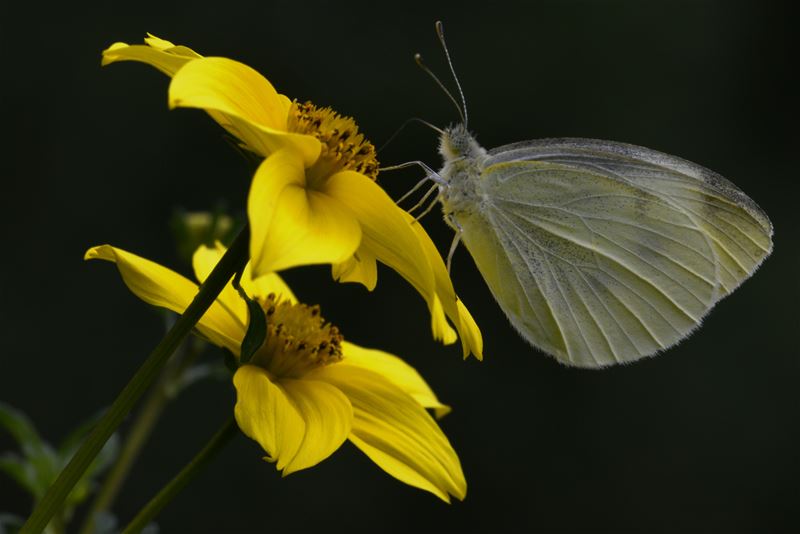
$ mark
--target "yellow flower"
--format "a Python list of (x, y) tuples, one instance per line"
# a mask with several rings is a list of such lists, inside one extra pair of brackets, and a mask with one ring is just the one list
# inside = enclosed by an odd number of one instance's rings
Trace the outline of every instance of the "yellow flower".
[[(248, 264), (241, 279), (242, 288), (264, 308), (267, 319), (267, 340), (248, 363), (240, 366), (232, 378), (237, 394), (235, 416), (240, 429), (264, 448), (267, 460), (275, 462), (284, 475), (313, 466), (328, 457), (348, 439), (386, 472), (405, 483), (430, 492), (449, 503), (450, 495), (462, 500), (466, 493), (466, 483), (457, 455), (436, 422), (424, 408), (431, 408), (439, 418), (449, 411), (414, 369), (395, 356), (345, 342), (337, 328), (323, 321), (318, 308), (300, 304), (279, 276), (273, 273), (253, 280)], [(85, 258), (115, 262), (124, 281), (133, 293), (148, 303), (182, 313), (199, 290), (197, 284), (160, 265), (120, 249), (104, 245), (88, 249)], [(238, 358), (248, 319), (246, 305), (234, 289), (228, 284), (197, 325), (197, 330), (210, 341), (229, 350)], [(200, 247), (193, 256), (193, 267), (199, 282), (204, 281), (225, 251), (221, 248)]]
[(425, 298), (431, 315), (433, 336), (445, 343), (454, 343), (458, 337), (447, 320), (448, 316), (461, 338), (464, 357), (472, 353), (482, 359), (482, 334), (466, 308), (457, 297), (441, 257), (425, 231), (374, 182), (379, 168), (373, 145), (360, 133), (354, 121), (329, 109), (294, 101), (276, 91), (270, 82), (253, 69), (232, 59), (201, 56), (190, 49), (149, 35), (144, 46), (115, 43), (103, 52), (103, 64), (127, 60), (146, 62), (172, 77), (168, 93), (169, 107), (201, 108), (242, 143), (243, 147), (265, 158), (253, 177), (247, 206), (251, 232), (250, 248), (254, 277), (296, 266), (331, 263), (334, 278), (343, 282), (357, 282), (372, 290), (377, 282), (376, 259), (397, 271)]

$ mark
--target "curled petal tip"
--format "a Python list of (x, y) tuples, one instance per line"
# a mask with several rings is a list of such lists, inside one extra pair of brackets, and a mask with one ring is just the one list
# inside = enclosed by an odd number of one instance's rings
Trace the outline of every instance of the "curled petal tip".
[(90, 247), (85, 253), (83, 258), (84, 260), (99, 259), (112, 259), (113, 254), (110, 250), (109, 245), (99, 245), (101, 246)]

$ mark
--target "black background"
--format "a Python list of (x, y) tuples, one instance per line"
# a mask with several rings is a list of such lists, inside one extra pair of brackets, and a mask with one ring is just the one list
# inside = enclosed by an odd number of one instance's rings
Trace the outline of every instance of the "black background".
[[(486, 361), (461, 361), (459, 346), (442, 347), (431, 340), (425, 303), (395, 273), (383, 268), (376, 291), (331, 282), (328, 267), (296, 269), (285, 275), (303, 301), (318, 303), (351, 341), (397, 353), (417, 367), (454, 411), (441, 424), (459, 454), (470, 487), (465, 502), (449, 505), (387, 477), (349, 443), (318, 467), (282, 479), (256, 444), (241, 436), (158, 518), (163, 532), (402, 531), (533, 531), (537, 530), (770, 531), (800, 529), (798, 304), (798, 212), (796, 86), (788, 81), (796, 66), (796, 18), (778, 2), (642, 2), (449, 3), (271, 2), (138, 7), (133, 3), (22, 12), (3, 17), (2, 97), (5, 137), (2, 147), (2, 217), (0, 399), (28, 412), (49, 439), (60, 439), (74, 424), (110, 402), (163, 333), (162, 317), (129, 293), (110, 264), (80, 260), (87, 247), (108, 242), (188, 273), (178, 258), (166, 224), (175, 206), (204, 211), (225, 200), (233, 211), (242, 211), (250, 178), (247, 163), (222, 140), (221, 129), (198, 110), (166, 110), (166, 76), (137, 63), (99, 67), (100, 51), (114, 41), (140, 42), (146, 31), (206, 54), (237, 58), (265, 74), (282, 93), (351, 114), (378, 146), (407, 118), (417, 115), (443, 127), (457, 118), (454, 108), (411, 59), (418, 50), (437, 73), (447, 76), (432, 24), (442, 18), (478, 138), (486, 148), (528, 138), (566, 136), (591, 137), (635, 143), (690, 159), (731, 178), (769, 214), (775, 226), (775, 251), (758, 273), (713, 311), (696, 334), (665, 354), (628, 366), (596, 372), (569, 369), (526, 345), (511, 329), (463, 248), (455, 256), (453, 283), (483, 329)], [(230, 384), (207, 381), (186, 391), (166, 412), (115, 507), (124, 522), (191, 457), (232, 411), (234, 396)], [(435, 133), (411, 125), (380, 156), (385, 165), (417, 158), (438, 166)], [(28, 514), (29, 499), (0, 474), (0, 511)], [(412, 171), (381, 174), (381, 183), (397, 199), (420, 175)], [(446, 252), (452, 232), (433, 214), (423, 221), (439, 248)], [(7, 435), (0, 435), (0, 451), (12, 447)]]

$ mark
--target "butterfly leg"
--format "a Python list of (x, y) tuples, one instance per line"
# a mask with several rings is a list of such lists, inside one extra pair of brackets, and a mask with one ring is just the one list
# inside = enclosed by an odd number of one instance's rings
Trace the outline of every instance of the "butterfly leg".
[[(413, 166), (417, 166), (423, 169), (426, 173), (426, 177), (420, 183), (424, 183), (425, 180), (431, 180), (440, 185), (447, 185), (448, 183), (442, 176), (422, 161), (416, 160), (386, 167), (381, 167), (379, 171), (386, 171), (397, 170)], [(415, 188), (421, 186), (418, 184)]]
[[(436, 206), (437, 201), (439, 197), (438, 198), (438, 194), (429, 204), (422, 213), (415, 217), (414, 222), (418, 221), (426, 215)], [(432, 191), (440, 186), (434, 185), (426, 194), (420, 204), (432, 193)], [(419, 205), (419, 204), (413, 208), (416, 209)]]
[(418, 190), (427, 182), (428, 182), (429, 178), (427, 176), (421, 180), (411, 189), (399, 198), (395, 203), (399, 205), (401, 203)]
[[(411, 214), (422, 206), (423, 206), (430, 196), (439, 186), (435, 184), (429, 188), (417, 204), (406, 210)], [(437, 199), (434, 199), (434, 204)]]

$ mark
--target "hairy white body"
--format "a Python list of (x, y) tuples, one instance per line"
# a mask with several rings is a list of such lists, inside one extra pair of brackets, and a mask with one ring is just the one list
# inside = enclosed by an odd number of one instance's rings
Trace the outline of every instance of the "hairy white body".
[(753, 273), (772, 250), (772, 226), (766, 214), (731, 182), (703, 167), (675, 157), (633, 145), (586, 139), (547, 139), (511, 144), (489, 151), (483, 149), (461, 124), (443, 133), (440, 148), (444, 161), (439, 197), (447, 220), (460, 235), (504, 313), (526, 340), (564, 363), (582, 367), (599, 367), (636, 360), (672, 346), (696, 328), (711, 308)]

